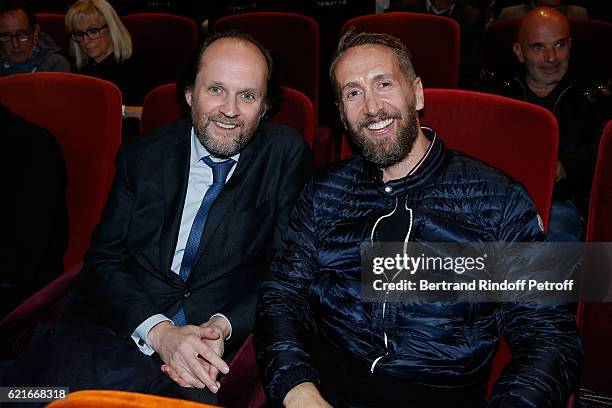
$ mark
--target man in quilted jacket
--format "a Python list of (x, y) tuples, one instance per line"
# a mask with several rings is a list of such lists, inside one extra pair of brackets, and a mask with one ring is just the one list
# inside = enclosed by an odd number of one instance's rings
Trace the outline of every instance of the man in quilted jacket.
[[(365, 302), (361, 295), (361, 243), (371, 241), (464, 242), (538, 242), (546, 238), (534, 204), (523, 186), (498, 170), (446, 148), (434, 130), (420, 127), (417, 113), (424, 105), (422, 86), (411, 65), (409, 53), (398, 39), (384, 34), (349, 33), (340, 41), (330, 72), (341, 118), (360, 154), (314, 176), (306, 186), (294, 210), (283, 252), (272, 265), (260, 292), (255, 333), (255, 349), (269, 403), (288, 407), (399, 406), (412, 407), (465, 406), (562, 407), (576, 386), (581, 360), (581, 347), (574, 318), (566, 303), (527, 303), (427, 302)], [(502, 330), (512, 352), (512, 361), (507, 365), (486, 402), (487, 383)]]

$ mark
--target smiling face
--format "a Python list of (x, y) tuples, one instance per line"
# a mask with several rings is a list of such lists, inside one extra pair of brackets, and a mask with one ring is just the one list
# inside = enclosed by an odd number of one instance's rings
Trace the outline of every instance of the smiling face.
[(9, 34), (30, 34), (29, 40), (22, 42), (18, 41), (14, 36), (7, 42), (0, 43), (0, 51), (4, 60), (11, 64), (18, 64), (23, 63), (31, 59), (33, 50), (38, 38), (39, 26), (32, 27), (24, 10), (20, 9), (16, 9), (0, 14), (0, 33)]
[(74, 31), (85, 33), (89, 30), (94, 29), (100, 29), (99, 34), (98, 39), (91, 39), (89, 35), (85, 34), (82, 40), (78, 43), (82, 50), (86, 55), (97, 63), (101, 62), (108, 56), (113, 53), (114, 49), (110, 31), (107, 27), (101, 29), (100, 28), (106, 25), (102, 17), (96, 18), (92, 16), (90, 17), (84, 17), (76, 20), (74, 24)]
[(185, 91), (186, 99), (192, 110), (192, 118), (197, 135), (200, 141), (209, 152), (217, 157), (228, 158), (240, 152), (252, 138), (265, 111), (267, 67), (266, 59), (256, 46), (244, 40), (228, 37), (214, 41), (204, 52), (194, 86)]
[(535, 9), (524, 19), (519, 32), (519, 42), (514, 44), (514, 51), (519, 61), (525, 65), (527, 82), (531, 89), (538, 93), (545, 95), (553, 89), (556, 85), (566, 74), (568, 67), (571, 41), (569, 24), (564, 16), (554, 10)]
[(418, 134), (419, 124), (416, 110), (423, 108), (423, 95), (421, 83), (419, 78), (409, 81), (400, 66), (396, 57), (389, 48), (378, 45), (362, 45), (348, 49), (339, 60), (334, 71), (338, 89), (340, 112), (344, 125), (351, 134), (353, 141), (359, 146), (364, 157), (369, 161), (381, 167), (386, 168), (402, 161), (411, 151)]

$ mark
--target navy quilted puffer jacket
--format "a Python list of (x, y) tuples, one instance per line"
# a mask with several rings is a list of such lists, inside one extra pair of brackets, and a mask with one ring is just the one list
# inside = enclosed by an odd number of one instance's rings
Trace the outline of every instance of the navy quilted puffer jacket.
[(318, 375), (305, 343), (316, 326), (324, 337), (376, 372), (435, 387), (464, 387), (487, 381), (502, 330), (512, 350), (513, 359), (494, 388), (489, 406), (557, 407), (562, 405), (576, 385), (581, 359), (581, 347), (574, 318), (566, 305), (546, 306), (529, 303), (365, 303), (360, 300), (360, 243), (370, 240), (375, 221), (404, 203), (410, 214), (410, 241), (446, 242), (543, 241), (546, 237), (539, 225), (537, 212), (525, 189), (506, 175), (478, 161), (448, 150), (432, 130), (423, 129), (432, 142), (424, 160), (414, 174), (383, 184), (379, 170), (372, 167), (360, 156), (356, 156), (314, 177), (304, 190), (293, 213), (290, 228), (282, 255), (275, 261), (260, 291), (255, 334), (255, 347), (268, 398), (280, 402), (293, 386), (305, 381), (318, 382)]

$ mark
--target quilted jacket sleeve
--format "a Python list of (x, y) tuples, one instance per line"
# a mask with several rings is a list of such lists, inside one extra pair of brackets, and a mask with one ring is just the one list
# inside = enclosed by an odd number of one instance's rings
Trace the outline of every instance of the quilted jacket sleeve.
[[(571, 393), (576, 389), (582, 358), (581, 346), (574, 316), (568, 304), (561, 304), (529, 302), (530, 303), (503, 303), (497, 312), (498, 325), (510, 347), (512, 354), (512, 360), (506, 367), (494, 387), (488, 406), (493, 407), (560, 407), (565, 405)], [(512, 183), (507, 194), (504, 219), (500, 228), (499, 240), (508, 242), (535, 241), (542, 241), (546, 238), (540, 227), (535, 208), (529, 196), (522, 186)]]
[(302, 193), (292, 214), (288, 231), (283, 250), (272, 264), (268, 275), (259, 291), (255, 332), (255, 346), (258, 363), (268, 399), (280, 403), (291, 388), (300, 383), (309, 381), (318, 384), (318, 375), (310, 361), (310, 356), (306, 349), (306, 340), (312, 333), (314, 325), (313, 316), (308, 296), (309, 287), (317, 272), (317, 256), (315, 244), (315, 227), (313, 207), (313, 184), (309, 182)]

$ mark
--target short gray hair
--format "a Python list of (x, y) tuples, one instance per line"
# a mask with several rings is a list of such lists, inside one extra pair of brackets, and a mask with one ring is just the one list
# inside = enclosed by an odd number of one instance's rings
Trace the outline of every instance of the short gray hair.
[(416, 77), (416, 75), (412, 65), (410, 53), (402, 41), (395, 37), (388, 34), (380, 33), (369, 33), (367, 32), (355, 33), (355, 28), (351, 27), (343, 36), (340, 41), (333, 57), (329, 72), (332, 85), (337, 101), (341, 103), (341, 98), (339, 92), (339, 88), (335, 74), (335, 69), (338, 62), (345, 52), (354, 47), (368, 45), (376, 45), (385, 47), (391, 50), (395, 56), (401, 69), (409, 81), (413, 81)]

